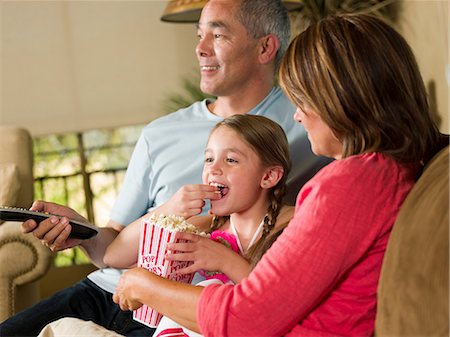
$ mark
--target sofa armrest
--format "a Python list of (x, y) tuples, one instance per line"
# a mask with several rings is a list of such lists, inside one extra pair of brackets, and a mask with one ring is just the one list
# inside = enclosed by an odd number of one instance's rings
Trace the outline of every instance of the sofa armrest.
[[(0, 322), (11, 316), (17, 312), (35, 303), (39, 300), (39, 287), (36, 281), (44, 275), (50, 266), (52, 259), (52, 252), (44, 246), (31, 234), (23, 234), (20, 229), (21, 223), (15, 222), (6, 222), (0, 226)], [(18, 290), (20, 287), (20, 296), (18, 296)]]

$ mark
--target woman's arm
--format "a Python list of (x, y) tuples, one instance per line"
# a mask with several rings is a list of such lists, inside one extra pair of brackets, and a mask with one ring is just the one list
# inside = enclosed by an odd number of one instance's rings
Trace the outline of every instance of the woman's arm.
[(164, 315), (169, 315), (175, 321), (191, 330), (199, 332), (196, 316), (196, 309), (203, 287), (199, 287), (187, 284), (178, 283), (161, 277), (142, 268), (133, 268), (122, 275), (122, 276), (113, 296), (114, 302), (118, 304), (122, 310), (134, 310), (142, 306), (143, 303), (151, 303), (152, 308)]

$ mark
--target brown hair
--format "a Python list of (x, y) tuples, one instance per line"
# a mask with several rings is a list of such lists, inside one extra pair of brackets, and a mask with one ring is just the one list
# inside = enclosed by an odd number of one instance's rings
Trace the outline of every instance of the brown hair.
[[(251, 259), (254, 254), (264, 242), (275, 225), (277, 217), (283, 204), (282, 200), (286, 192), (286, 180), (291, 167), (291, 162), (287, 138), (281, 126), (275, 122), (265, 117), (256, 115), (245, 115), (235, 115), (225, 119), (217, 124), (212, 130), (210, 134), (220, 127), (227, 127), (235, 131), (256, 153), (265, 167), (276, 165), (281, 166), (284, 171), (283, 176), (280, 180), (269, 192), (269, 196), (270, 204), (266, 215), (264, 219), (264, 225), (261, 238), (253, 245), (247, 253), (246, 258)], [(211, 227), (211, 232), (224, 224), (230, 217), (214, 217)]]
[(441, 136), (431, 117), (424, 84), (412, 51), (402, 36), (380, 19), (366, 14), (345, 14), (326, 18), (311, 26), (293, 40), (288, 48), (280, 66), (279, 74), (281, 87), (293, 103), (301, 108), (306, 105), (319, 115), (343, 144), (343, 158), (353, 155), (374, 151), (384, 153), (401, 162), (427, 162), (436, 152), (441, 140)]

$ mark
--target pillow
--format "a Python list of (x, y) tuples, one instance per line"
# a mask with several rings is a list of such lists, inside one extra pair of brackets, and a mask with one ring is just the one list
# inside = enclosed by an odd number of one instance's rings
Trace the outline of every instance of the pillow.
[(20, 182), (18, 166), (12, 163), (0, 163), (0, 206), (10, 206), (14, 207), (17, 201), (18, 194), (20, 189)]

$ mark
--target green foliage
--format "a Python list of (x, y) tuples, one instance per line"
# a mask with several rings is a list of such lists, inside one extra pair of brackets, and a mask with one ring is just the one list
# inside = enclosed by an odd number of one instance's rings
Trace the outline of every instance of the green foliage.
[(183, 85), (184, 92), (180, 94), (176, 93), (170, 94), (164, 104), (164, 110), (167, 114), (189, 106), (195, 102), (203, 100), (206, 98), (214, 98), (213, 96), (203, 93), (200, 89), (199, 82), (200, 84), (200, 76), (197, 70), (194, 74), (181, 80)]
[(400, 7), (400, 2), (397, 0), (303, 0), (303, 7), (297, 11), (291, 12), (291, 18), (293, 35), (296, 35), (300, 33), (312, 24), (330, 15), (348, 13), (364, 13), (379, 16), (392, 23), (396, 20)]
[[(76, 210), (82, 215), (87, 217), (86, 200), (83, 181), (81, 174), (81, 163), (77, 133), (70, 133), (62, 135), (53, 135), (38, 137), (33, 140), (34, 146), (34, 156), (35, 198), (66, 205)], [(113, 200), (117, 192), (118, 186), (123, 178), (123, 174), (107, 174), (106, 170), (125, 170), (135, 144), (143, 125), (104, 130), (95, 130), (84, 132), (82, 136), (84, 152), (87, 162), (86, 172), (90, 175), (91, 190), (94, 194), (95, 223), (100, 224), (105, 223)], [(55, 266), (61, 266), (89, 263), (89, 258), (77, 247), (56, 253)]]
[(56, 257), (55, 258), (54, 263), (56, 267), (64, 267), (74, 265), (87, 264), (91, 263), (89, 259), (82, 250), (78, 247), (73, 247), (75, 248), (65, 250), (57, 253)]

